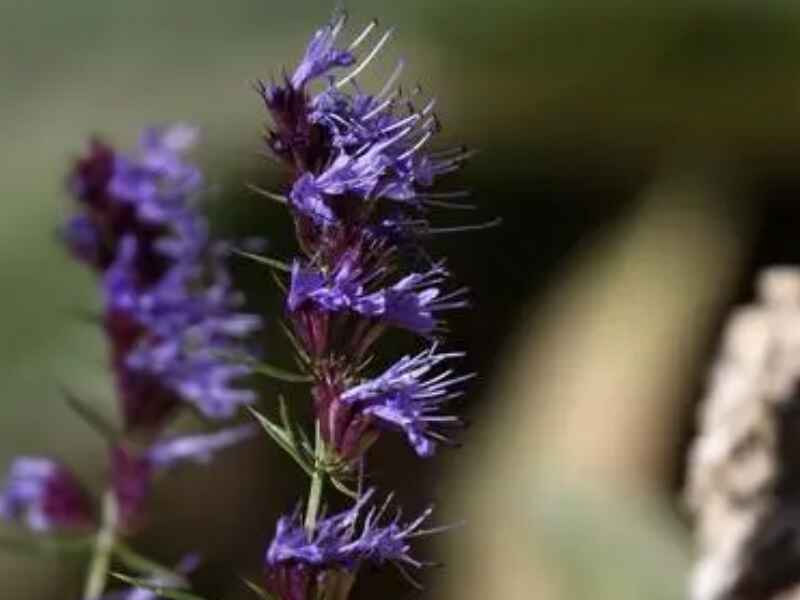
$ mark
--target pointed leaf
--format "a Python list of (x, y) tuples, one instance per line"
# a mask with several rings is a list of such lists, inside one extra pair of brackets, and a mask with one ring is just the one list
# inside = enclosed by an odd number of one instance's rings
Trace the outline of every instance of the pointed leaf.
[(111, 575), (115, 578), (131, 586), (148, 590), (159, 596), (172, 600), (204, 600), (206, 599), (182, 589), (174, 588), (158, 584), (146, 579), (130, 577), (113, 571)]
[(280, 321), (279, 324), (282, 330), (289, 340), (298, 356), (306, 365), (310, 363), (310, 358), (308, 354), (302, 346), (293, 331), (289, 328), (285, 322)]
[(273, 280), (278, 288), (284, 295), (288, 294), (288, 290), (285, 283), (283, 282), (274, 270), (271, 273)]
[(119, 438), (120, 434), (116, 427), (110, 423), (108, 419), (93, 407), (82, 400), (65, 388), (62, 388), (62, 393), (67, 404), (78, 416), (94, 430), (110, 442), (114, 442)]
[(254, 372), (270, 377), (274, 379), (290, 383), (307, 383), (313, 381), (313, 379), (310, 375), (294, 373), (266, 363), (256, 363), (251, 366)]
[(288, 434), (284, 429), (276, 425), (264, 416), (252, 408), (248, 407), (248, 409), (271, 438), (275, 441), (277, 445), (293, 458), (298, 465), (311, 477), (313, 474), (313, 468), (306, 463), (295, 444), (293, 436)]
[(155, 561), (140, 554), (123, 542), (118, 540), (114, 547), (114, 556), (129, 569), (141, 574), (157, 577), (175, 587), (185, 587), (188, 583), (185, 577), (171, 569), (160, 564)]
[(277, 600), (276, 597), (271, 594), (256, 584), (249, 580), (245, 578), (241, 578), (243, 583), (260, 598), (263, 600)]

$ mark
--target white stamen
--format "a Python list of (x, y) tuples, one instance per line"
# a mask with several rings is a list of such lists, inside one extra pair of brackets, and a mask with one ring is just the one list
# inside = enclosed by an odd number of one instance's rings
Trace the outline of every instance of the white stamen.
[(399, 156), (398, 159), (400, 161), (404, 160), (412, 155), (425, 145), (432, 136), (432, 132), (428, 131), (422, 137), (417, 143), (408, 150)]
[(378, 19), (373, 19), (360, 34), (356, 37), (347, 50), (351, 52), (357, 48), (368, 36), (372, 30), (378, 25)]
[(332, 40), (334, 41), (341, 31), (346, 22), (348, 17), (346, 12), (342, 12), (341, 16), (338, 19), (334, 25), (331, 31)]
[(388, 133), (397, 129), (403, 127), (416, 121), (421, 118), (420, 115), (414, 114), (399, 121), (381, 130), (381, 133)]
[(427, 131), (434, 131), (438, 130), (438, 120), (435, 115), (424, 122), (422, 126), (422, 130)]
[(432, 98), (429, 102), (423, 109), (421, 112), (422, 115), (426, 115), (432, 111), (435, 106), (437, 102), (437, 98)]
[(357, 67), (352, 72), (336, 83), (336, 88), (341, 88), (360, 74), (377, 55), (393, 34), (393, 29), (388, 29), (377, 43), (373, 49)]
[(285, 196), (259, 187), (253, 184), (247, 184), (247, 186), (251, 191), (275, 201), (281, 204), (287, 204), (288, 200)]
[(381, 90), (374, 98), (379, 99), (390, 92), (401, 75), (405, 67), (405, 61), (402, 59), (400, 59), (397, 65), (384, 86)]
[(385, 109), (394, 101), (394, 97), (390, 97), (390, 98), (386, 100), (376, 107), (367, 113), (363, 118), (364, 121), (368, 120), (377, 115)]

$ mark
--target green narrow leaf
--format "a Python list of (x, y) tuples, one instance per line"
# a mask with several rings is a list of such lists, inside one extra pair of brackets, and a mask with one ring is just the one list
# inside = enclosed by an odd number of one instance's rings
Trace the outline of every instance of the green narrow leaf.
[(148, 590), (159, 596), (172, 600), (206, 600), (200, 596), (189, 592), (185, 590), (173, 588), (155, 583), (146, 579), (130, 577), (113, 571), (111, 575), (115, 578), (131, 586)]
[(288, 295), (288, 290), (285, 283), (283, 282), (274, 270), (271, 273), (273, 280), (278, 288), (284, 295)]
[(94, 430), (110, 442), (115, 442), (119, 438), (120, 434), (116, 427), (110, 423), (108, 419), (102, 415), (93, 407), (89, 405), (70, 392), (68, 389), (62, 387), (62, 394), (67, 405), (86, 423)]
[(296, 336), (286, 324), (282, 320), (279, 324), (284, 333), (287, 337), (292, 345), (299, 358), (306, 364), (310, 364), (310, 358), (309, 356), (298, 340)]
[(271, 438), (275, 441), (278, 446), (291, 456), (307, 475), (312, 476), (314, 472), (313, 468), (306, 463), (293, 441), (293, 436), (291, 436), (282, 428), (276, 425), (253, 408), (248, 407), (248, 409)]
[(242, 582), (262, 600), (277, 600), (276, 597), (271, 594), (256, 584), (249, 580), (245, 578), (241, 578)]
[(289, 273), (291, 272), (291, 267), (286, 263), (280, 260), (260, 255), (237, 249), (234, 249), (234, 253), (238, 255), (249, 259), (261, 264), (267, 265), (274, 269), (284, 272)]
[(279, 402), (279, 413), (284, 432), (286, 433), (288, 439), (293, 447), (297, 448), (296, 439), (293, 426), (290, 419), (288, 406), (285, 398), (282, 394), (278, 396)]
[(171, 569), (160, 564), (155, 561), (140, 554), (122, 541), (117, 540), (113, 551), (116, 558), (129, 569), (141, 574), (153, 576), (168, 582), (175, 587), (186, 587), (188, 583), (185, 577)]
[(314, 447), (305, 430), (301, 428), (298, 429), (301, 439), (301, 445), (304, 451), (310, 456), (314, 456), (315, 452)]
[(254, 372), (285, 382), (292, 383), (307, 383), (313, 381), (313, 378), (309, 375), (294, 373), (266, 363), (255, 363), (251, 366)]

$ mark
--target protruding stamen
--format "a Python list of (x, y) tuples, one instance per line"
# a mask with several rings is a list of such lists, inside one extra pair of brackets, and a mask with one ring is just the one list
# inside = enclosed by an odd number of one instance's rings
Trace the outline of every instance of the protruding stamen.
[(400, 77), (405, 67), (405, 61), (402, 59), (400, 59), (397, 65), (385, 84), (381, 91), (374, 98), (379, 99), (390, 93), (395, 84)]
[(470, 204), (465, 204), (453, 203), (444, 201), (430, 200), (425, 200), (424, 204), (431, 206), (442, 208), (454, 209), (463, 210), (476, 210), (478, 205)]
[(269, 191), (259, 187), (253, 184), (247, 184), (247, 188), (256, 193), (263, 196), (275, 201), (281, 204), (288, 204), (288, 199), (284, 196), (280, 194)]
[(334, 24), (331, 31), (331, 36), (334, 41), (338, 36), (346, 22), (348, 18), (348, 14), (342, 10), (340, 15)]
[(348, 48), (347, 50), (351, 52), (357, 48), (369, 35), (374, 28), (378, 25), (378, 19), (373, 19), (365, 28), (362, 33), (357, 36)]
[(350, 73), (338, 82), (336, 84), (336, 88), (341, 88), (360, 74), (378, 54), (391, 37), (393, 34), (394, 29), (388, 29), (377, 43), (373, 49), (357, 67)]
[(399, 128), (405, 127), (415, 122), (421, 118), (419, 114), (415, 114), (407, 117), (381, 130), (381, 133), (388, 133), (395, 130)]
[(396, 97), (396, 93), (390, 97), (376, 107), (371, 110), (365, 115), (364, 114), (363, 120), (368, 120), (379, 114), (384, 110), (389, 107)]
[(417, 196), (422, 199), (439, 199), (443, 198), (447, 199), (464, 198), (470, 197), (473, 194), (468, 190), (460, 190), (460, 191), (428, 193)]
[(454, 233), (459, 233), (469, 231), (477, 231), (489, 229), (496, 227), (502, 224), (502, 218), (499, 217), (491, 221), (481, 224), (460, 226), (444, 228), (429, 228), (427, 233), (431, 235)]
[(427, 131), (420, 139), (417, 143), (408, 150), (399, 156), (398, 159), (400, 161), (404, 160), (411, 156), (424, 146), (427, 141), (431, 138), (433, 134), (431, 131)]

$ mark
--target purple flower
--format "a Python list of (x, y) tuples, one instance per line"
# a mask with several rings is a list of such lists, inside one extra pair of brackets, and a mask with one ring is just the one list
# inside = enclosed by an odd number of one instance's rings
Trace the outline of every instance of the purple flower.
[(253, 401), (253, 393), (235, 388), (235, 382), (250, 371), (244, 364), (231, 363), (231, 356), (244, 354), (245, 338), (261, 326), (257, 317), (239, 312), (243, 297), (232, 288), (224, 263), (224, 249), (210, 243), (206, 221), (191, 204), (203, 184), (198, 168), (186, 162), (183, 154), (193, 145), (197, 131), (183, 124), (167, 128), (150, 128), (142, 132), (138, 154), (126, 157), (96, 142), (89, 155), (78, 163), (71, 182), (82, 212), (71, 219), (64, 235), (74, 254), (102, 273), (106, 312), (105, 323), (111, 346), (111, 355), (127, 429), (159, 426), (181, 400), (191, 403), (209, 417), (230, 417), (240, 405)]
[(234, 387), (236, 380), (250, 373), (250, 368), (243, 363), (232, 362), (232, 356), (243, 353), (243, 339), (260, 327), (260, 318), (235, 311), (242, 299), (232, 289), (227, 273), (219, 261), (212, 273), (216, 279), (207, 288), (198, 290), (196, 285), (204, 274), (202, 266), (192, 262), (177, 262), (155, 286), (141, 290), (134, 282), (136, 249), (134, 240), (124, 240), (118, 261), (107, 271), (105, 283), (107, 302), (112, 313), (124, 312), (146, 332), (130, 349), (125, 362), (125, 368), (156, 380), (184, 400), (191, 403), (209, 417), (231, 417), (239, 406), (252, 402), (256, 398), (252, 392)]
[(355, 310), (362, 313), (371, 310), (378, 311), (377, 307), (367, 308), (367, 295), (364, 290), (365, 285), (378, 274), (366, 278), (357, 266), (357, 256), (355, 252), (349, 252), (340, 259), (335, 270), (328, 276), (311, 266), (301, 266), (300, 261), (295, 261), (292, 266), (290, 290), (287, 299), (287, 306), (290, 311), (296, 311), (309, 301), (327, 311)]
[(423, 189), (431, 187), (437, 177), (455, 171), (470, 153), (462, 149), (436, 154), (426, 154), (421, 151), (438, 129), (438, 122), (432, 112), (435, 102), (431, 101), (419, 111), (412, 109), (411, 114), (399, 115), (399, 107), (404, 106), (397, 97), (383, 99), (359, 93), (352, 97), (331, 86), (313, 100), (310, 118), (312, 122), (322, 125), (328, 130), (333, 145), (340, 153), (353, 159), (359, 156), (369, 156), (370, 160), (362, 164), (361, 179), (370, 182), (371, 186), (351, 187), (348, 191), (360, 192), (363, 197), (379, 197), (406, 203), (418, 209), (422, 205)]
[(366, 508), (375, 490), (369, 490), (348, 510), (319, 520), (311, 533), (304, 527), (299, 509), (289, 516), (280, 517), (275, 535), (267, 551), (265, 561), (267, 589), (283, 600), (311, 600), (337, 582), (343, 576), (352, 575), (364, 562), (379, 565), (389, 562), (420, 568), (427, 565), (411, 556), (410, 539), (427, 533), (420, 528), (433, 511), (429, 508), (418, 518), (408, 523), (402, 524), (399, 511), (388, 523), (380, 524), (388, 503), (382, 507), (372, 506)]
[(115, 156), (114, 171), (107, 190), (116, 201), (133, 205), (139, 219), (146, 223), (171, 225), (183, 216), (187, 208), (187, 201), (201, 190), (202, 176), (199, 169), (183, 161), (182, 154), (194, 145), (197, 134), (196, 130), (185, 125), (176, 125), (166, 129), (148, 128), (142, 134), (140, 140), (140, 156), (133, 158), (120, 155)]
[(295, 70), (291, 78), (291, 83), (294, 89), (301, 89), (311, 80), (323, 76), (335, 67), (346, 67), (352, 65), (355, 60), (354, 56), (349, 52), (335, 47), (335, 42), (343, 21), (341, 19), (336, 22), (327, 24), (315, 33), (307, 48), (304, 56)]
[(381, 317), (388, 323), (417, 333), (424, 336), (430, 336), (434, 331), (438, 323), (435, 313), (466, 307), (468, 302), (463, 298), (467, 290), (463, 288), (444, 294), (441, 285), (449, 278), (449, 273), (440, 262), (425, 273), (413, 273), (381, 292), (383, 301)]
[(451, 400), (461, 395), (462, 391), (453, 391), (453, 387), (472, 377), (472, 375), (453, 376), (453, 370), (447, 369), (435, 374), (431, 373), (440, 363), (464, 355), (460, 353), (437, 353), (436, 345), (415, 356), (405, 356), (381, 375), (347, 390), (341, 396), (342, 401), (352, 406), (360, 413), (374, 418), (383, 427), (403, 431), (419, 456), (428, 457), (434, 453), (437, 441), (450, 442), (441, 430), (462, 426), (461, 418), (441, 414), (443, 406)]
[(63, 239), (70, 249), (76, 258), (90, 265), (96, 265), (102, 263), (103, 243), (101, 233), (94, 223), (85, 215), (78, 215), (71, 218), (61, 233)]
[(436, 312), (466, 307), (465, 288), (443, 294), (442, 285), (450, 275), (442, 264), (435, 265), (427, 272), (410, 274), (391, 286), (373, 291), (365, 291), (370, 282), (381, 276), (383, 272), (379, 270), (365, 276), (357, 265), (357, 255), (349, 252), (339, 262), (335, 270), (328, 277), (321, 271), (309, 266), (302, 266), (297, 260), (293, 265), (287, 305), (290, 311), (297, 311), (306, 303), (310, 303), (319, 309), (331, 312), (349, 311), (367, 318), (373, 318), (394, 326), (406, 329), (427, 337), (432, 335), (438, 323)]
[(363, 152), (353, 156), (342, 153), (319, 175), (315, 177), (308, 173), (300, 177), (295, 183), (290, 194), (291, 203), (295, 209), (318, 222), (332, 222), (336, 220), (327, 198), (349, 194), (353, 194), (364, 199), (370, 199), (377, 195), (380, 183), (388, 166), (388, 159), (382, 152), (385, 146), (392, 144), (392, 139), (369, 147)]
[(58, 529), (88, 527), (93, 521), (93, 512), (91, 503), (74, 475), (64, 466), (50, 459), (34, 457), (21, 457), (14, 460), (10, 468), (9, 474), (0, 495), (0, 518), (24, 522), (31, 530), (42, 532)]
[[(425, 153), (424, 148), (440, 127), (434, 111), (435, 100), (429, 100), (418, 108), (395, 87), (403, 66), (401, 62), (381, 91), (373, 95), (362, 91), (354, 80), (372, 61), (390, 38), (391, 30), (384, 33), (354, 70), (335, 84), (331, 77), (328, 88), (311, 98), (305, 91), (306, 82), (321, 77), (336, 67), (349, 66), (355, 62), (354, 52), (369, 36), (376, 23), (371, 23), (344, 51), (335, 47), (335, 40), (344, 24), (343, 17), (317, 31), (297, 69), (284, 85), (261, 83), (259, 89), (274, 120), (274, 128), (267, 136), (267, 143), (277, 155), (293, 165), (299, 174), (289, 195), (292, 208), (301, 216), (309, 218), (318, 226), (332, 225), (341, 219), (336, 208), (343, 198), (354, 198), (362, 201), (384, 199), (403, 204), (417, 215), (427, 201), (425, 190), (433, 185), (437, 177), (455, 171), (470, 154), (461, 148), (437, 153)], [(348, 82), (353, 84), (356, 93), (350, 94), (343, 89)], [(357, 218), (364, 218), (360, 211), (355, 211)]]

